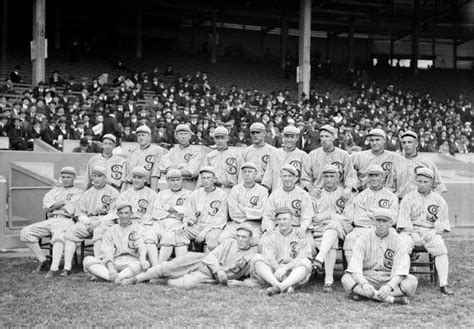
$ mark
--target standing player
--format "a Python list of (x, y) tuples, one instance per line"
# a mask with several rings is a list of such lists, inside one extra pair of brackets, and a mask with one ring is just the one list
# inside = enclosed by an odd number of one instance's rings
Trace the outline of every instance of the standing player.
[[(74, 168), (68, 166), (61, 169), (61, 186), (54, 187), (43, 197), (43, 208), (47, 213), (47, 220), (35, 223), (27, 226), (21, 230), (20, 238), (32, 252), (38, 260), (38, 266), (33, 272), (43, 271), (50, 267), (46, 277), (51, 278), (55, 276), (59, 273), (59, 264), (63, 253), (65, 240), (64, 235), (65, 231), (74, 225), (73, 217), (76, 209), (77, 203), (83, 192), (81, 189), (74, 187), (74, 181), (76, 177), (76, 172)], [(48, 262), (38, 243), (38, 239), (51, 236), (50, 242), (53, 246), (52, 263)]]
[(131, 170), (136, 167), (141, 167), (146, 170), (145, 185), (150, 186), (153, 191), (158, 191), (158, 181), (161, 175), (160, 169), (158, 165), (164, 153), (164, 152), (160, 147), (151, 144), (151, 130), (145, 125), (143, 125), (138, 127), (136, 131), (139, 147), (129, 153), (125, 166), (122, 188), (122, 192), (128, 189), (131, 183)]
[(253, 243), (257, 245), (261, 235), (261, 223), (263, 214), (263, 210), (268, 198), (268, 191), (262, 186), (256, 183), (256, 177), (258, 173), (258, 168), (253, 162), (245, 162), (241, 168), (241, 176), (244, 182), (233, 187), (229, 194), (228, 201), (228, 205), (230, 220), (227, 224), (224, 231), (221, 236), (221, 241), (234, 237), (238, 226), (243, 223), (248, 223), (253, 229)]
[(448, 273), (449, 267), (448, 252), (446, 246), (442, 237), (442, 233), (450, 231), (450, 226), (448, 212), (448, 207), (446, 201), (437, 193), (432, 192), (435, 176), (433, 171), (427, 168), (420, 168), (416, 173), (417, 190), (408, 193), (402, 200), (400, 207), (400, 212), (397, 225), (397, 229), (402, 231), (400, 235), (407, 245), (409, 254), (415, 246), (420, 247), (425, 247), (427, 251), (435, 257), (435, 264), (438, 274), (441, 293), (448, 295), (453, 295), (454, 293), (448, 286)]
[(351, 293), (354, 300), (359, 300), (359, 296), (383, 302), (389, 303), (408, 304), (408, 297), (414, 296), (418, 283), (417, 279), (413, 275), (409, 274), (409, 257), (406, 251), (406, 244), (392, 227), (394, 217), (392, 211), (388, 209), (377, 209), (374, 211), (375, 227), (359, 238), (354, 247), (354, 252), (345, 274), (342, 278), (342, 283), (346, 292)]
[(333, 275), (336, 262), (338, 245), (339, 238), (343, 240), (348, 233), (352, 231), (353, 206), (352, 199), (346, 200), (344, 194), (344, 188), (339, 184), (340, 176), (339, 168), (334, 165), (326, 165), (322, 170), (324, 185), (319, 199), (313, 199), (317, 214), (313, 218), (313, 236), (315, 245), (319, 250), (314, 262), (313, 266), (317, 271), (321, 270), (324, 261), (325, 267), (325, 283), (322, 292), (331, 293), (334, 280)]
[(421, 168), (427, 168), (433, 171), (434, 175), (434, 191), (441, 194), (446, 192), (446, 187), (442, 180), (437, 168), (433, 162), (427, 159), (421, 159), (417, 151), (418, 143), (418, 137), (416, 133), (407, 130), (401, 137), (404, 156), (399, 159), (400, 161), (395, 164), (396, 168), (396, 183), (397, 189), (396, 194), (400, 200), (407, 194), (417, 189), (416, 178), (415, 178), (417, 171)]
[(280, 170), (284, 164), (291, 164), (297, 171), (297, 177), (296, 184), (299, 185), (302, 171), (302, 164), (306, 161), (308, 154), (296, 147), (300, 132), (299, 129), (293, 126), (286, 126), (283, 131), (283, 148), (277, 149), (270, 154), (268, 165), (262, 180), (262, 185), (269, 189), (269, 191), (275, 191), (281, 188), (282, 184), (280, 177)]
[(190, 244), (190, 240), (194, 240), (198, 243), (206, 242), (207, 250), (214, 250), (219, 244), (219, 239), (224, 227), (227, 223), (227, 214), (228, 210), (227, 201), (227, 193), (223, 190), (215, 186), (216, 176), (214, 169), (207, 165), (200, 170), (200, 177), (203, 187), (193, 191), (190, 196), (187, 204), (183, 227), (184, 233), (187, 239), (186, 244)]
[(262, 238), (262, 255), (259, 254), (254, 257), (254, 268), (256, 278), (262, 283), (272, 285), (267, 290), (267, 295), (272, 296), (285, 291), (290, 292), (296, 287), (304, 286), (308, 281), (310, 277), (312, 268), (311, 267), (312, 249), (306, 237), (306, 231), (293, 227), (293, 211), (288, 207), (278, 208), (275, 212), (275, 220), (278, 225), (278, 229), (263, 237)]
[[(265, 172), (267, 167), (270, 154), (274, 152), (276, 148), (270, 145), (265, 142), (265, 136), (266, 132), (264, 123), (256, 122), (250, 126), (250, 133), (252, 141), (252, 145), (245, 148), (242, 152), (242, 162), (250, 162), (254, 163), (257, 167), (258, 173), (257, 171), (256, 182), (261, 183)], [(239, 177), (241, 182), (243, 177)]]
[(181, 171), (183, 187), (188, 190), (194, 190), (201, 163), (203, 159), (201, 154), (200, 147), (195, 145), (190, 145), (191, 134), (191, 130), (187, 124), (179, 124), (175, 130), (175, 136), (179, 144), (178, 146), (173, 148), (163, 156), (159, 165), (162, 174), (166, 174), (171, 169), (177, 169)]
[(146, 259), (146, 248), (143, 241), (143, 226), (138, 223), (132, 221), (132, 205), (126, 203), (117, 205), (118, 224), (112, 225), (105, 233), (101, 247), (103, 258), (88, 256), (85, 258), (83, 263), (84, 271), (91, 274), (93, 279), (99, 278), (105, 280), (120, 283), (124, 279), (134, 276), (143, 271), (148, 269), (150, 265)]
[(87, 176), (88, 180), (87, 185), (87, 189), (92, 186), (92, 173), (93, 169), (97, 166), (101, 166), (106, 168), (106, 173), (107, 183), (119, 191), (121, 187), (124, 174), (125, 158), (113, 154), (113, 150), (116, 146), (116, 137), (111, 134), (107, 134), (102, 137), (103, 150), (101, 154), (98, 154), (91, 157), (87, 165)]
[(344, 249), (346, 258), (349, 263), (352, 256), (353, 248), (358, 238), (363, 234), (367, 232), (374, 227), (375, 223), (374, 218), (374, 210), (381, 208), (390, 209), (394, 214), (395, 222), (398, 215), (399, 207), (398, 200), (394, 193), (383, 186), (384, 180), (384, 171), (380, 165), (372, 165), (367, 169), (368, 183), (369, 187), (356, 196), (354, 200), (354, 224), (355, 228), (346, 236), (344, 243)]
[[(185, 205), (192, 191), (183, 188), (183, 178), (180, 170), (176, 169), (169, 169), (166, 174), (166, 178), (169, 189), (159, 192), (154, 203), (151, 218), (144, 223), (145, 229), (144, 239), (147, 250), (150, 263), (154, 266), (168, 260), (174, 250), (177, 258), (187, 252), (187, 246), (183, 243), (177, 243), (177, 239), (176, 235), (182, 226), (185, 210)], [(158, 246), (161, 246), (159, 254), (158, 251)]]
[(228, 130), (224, 127), (217, 127), (214, 131), (214, 140), (216, 144), (216, 149), (210, 152), (205, 157), (201, 169), (208, 166), (212, 167), (215, 173), (216, 179), (215, 185), (221, 188), (228, 193), (232, 187), (238, 184), (238, 173), (241, 161), (237, 152), (228, 148), (229, 134)]
[(356, 188), (360, 191), (364, 190), (367, 186), (368, 176), (368, 168), (373, 164), (380, 165), (384, 171), (384, 186), (394, 193), (396, 190), (395, 181), (396, 171), (395, 164), (399, 162), (401, 157), (400, 155), (394, 152), (385, 150), (386, 133), (381, 129), (372, 129), (368, 135), (371, 150), (367, 150), (353, 153), (351, 157), (352, 162), (357, 173), (358, 181)]
[(107, 172), (105, 167), (101, 166), (95, 166), (92, 171), (92, 187), (87, 190), (81, 197), (78, 202), (76, 210), (76, 215), (79, 221), (65, 232), (64, 268), (59, 276), (65, 277), (71, 274), (72, 262), (73, 257), (76, 250), (76, 244), (92, 236), (92, 241), (94, 245), (94, 255), (100, 256), (100, 247), (102, 239), (101, 234), (109, 227), (113, 224), (115, 217), (115, 203), (119, 193), (116, 189), (106, 183), (107, 178), (106, 176)]
[(340, 183), (344, 188), (343, 199), (347, 200), (351, 198), (352, 189), (355, 189), (357, 182), (356, 174), (348, 153), (334, 146), (334, 142), (337, 135), (335, 128), (329, 125), (325, 125), (319, 128), (321, 143), (322, 146), (310, 152), (307, 159), (303, 164), (302, 183), (314, 198), (318, 199), (323, 188), (323, 176), (322, 169), (327, 165), (335, 165), (338, 169), (340, 173)]
[(311, 223), (312, 218), (314, 214), (313, 206), (309, 194), (301, 188), (295, 185), (298, 179), (298, 173), (296, 168), (289, 164), (284, 164), (280, 170), (280, 175), (282, 183), (282, 187), (273, 191), (269, 197), (264, 208), (262, 224), (262, 232), (268, 231), (269, 232), (273, 231), (275, 225), (274, 221), (277, 208), (286, 207), (292, 210), (292, 225), (296, 227), (300, 227), (303, 232), (307, 230)]

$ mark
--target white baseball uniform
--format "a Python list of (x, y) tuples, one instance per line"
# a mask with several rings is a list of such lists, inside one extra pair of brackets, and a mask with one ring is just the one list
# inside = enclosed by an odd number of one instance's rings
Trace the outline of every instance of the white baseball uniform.
[(130, 183), (131, 181), (131, 170), (135, 167), (143, 167), (147, 172), (146, 183), (150, 184), (151, 177), (161, 177), (161, 171), (158, 164), (165, 153), (163, 149), (153, 144), (151, 144), (144, 148), (138, 147), (130, 152), (127, 157), (125, 165), (123, 180)]
[(133, 186), (125, 191), (121, 192), (117, 198), (117, 204), (128, 203), (132, 204), (132, 219), (136, 219), (140, 221), (144, 220), (146, 222), (152, 216), (153, 206), (155, 202), (156, 196), (156, 192), (149, 188), (145, 186), (137, 191)]
[(90, 183), (92, 176), (92, 169), (98, 166), (102, 166), (106, 168), (107, 183), (118, 189), (120, 188), (124, 177), (125, 164), (126, 160), (124, 157), (116, 155), (112, 155), (109, 157), (105, 157), (104, 154), (98, 154), (91, 157), (88, 162), (87, 167), (87, 176)]
[[(247, 147), (243, 150), (241, 155), (243, 159), (241, 163), (250, 162), (254, 163), (257, 167), (257, 174), (256, 181), (261, 182), (268, 165), (269, 157), (276, 149), (276, 148), (266, 143), (263, 146), (259, 147), (254, 144)], [(242, 181), (241, 176), (239, 181)]]
[[(239, 169), (241, 165), (241, 158), (239, 153), (234, 149), (227, 148), (226, 150), (220, 151), (216, 149), (208, 153), (205, 157), (201, 166), (201, 168), (207, 166), (212, 166), (215, 172), (216, 178), (217, 180), (216, 185), (229, 192), (232, 187), (238, 184), (238, 179)], [(201, 186), (200, 185), (199, 179), (197, 186)]]
[(170, 149), (170, 151), (164, 155), (159, 163), (159, 167), (162, 174), (166, 174), (170, 168), (170, 167), (179, 169), (183, 175), (183, 187), (189, 190), (193, 190), (195, 186), (195, 182), (199, 174), (199, 170), (203, 159), (200, 148), (200, 146), (194, 145), (189, 145), (185, 147), (178, 145)]
[(303, 164), (308, 157), (307, 153), (297, 148), (292, 151), (288, 152), (281, 148), (277, 149), (271, 153), (269, 158), (267, 168), (263, 177), (262, 181), (262, 185), (263, 185), (270, 189), (270, 191), (276, 191), (282, 187), (282, 181), (280, 175), (280, 170), (284, 164), (289, 164), (295, 167), (298, 173), (297, 178), (297, 185), (300, 185), (300, 181), (302, 172)]

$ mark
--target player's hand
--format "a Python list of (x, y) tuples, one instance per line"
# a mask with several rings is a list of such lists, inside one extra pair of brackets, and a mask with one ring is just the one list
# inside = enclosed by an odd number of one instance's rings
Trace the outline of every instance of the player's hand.
[(204, 228), (197, 236), (195, 240), (196, 240), (197, 243), (201, 243), (204, 242), (207, 235), (210, 230), (211, 229)]
[(387, 285), (383, 285), (378, 291), (376, 296), (383, 300), (388, 297), (391, 293), (391, 287)]
[(145, 271), (150, 268), (151, 265), (150, 264), (146, 259), (141, 259), (140, 262), (141, 266), (143, 270), (144, 271)]
[(228, 280), (226, 273), (222, 270), (220, 270), (216, 273), (218, 282), (225, 285), (227, 284)]
[(411, 236), (415, 245), (415, 246), (419, 247), (423, 247), (424, 245), (424, 241), (418, 233), (412, 233)]
[(275, 271), (274, 275), (277, 280), (281, 282), (283, 278), (286, 274), (288, 270), (289, 269), (285, 266), (283, 266), (278, 269), (278, 270)]
[(51, 211), (56, 210), (62, 208), (65, 204), (65, 200), (60, 200), (56, 202), (48, 209)]
[(111, 281), (115, 282), (118, 276), (118, 273), (116, 269), (115, 268), (113, 269), (109, 269), (109, 273), (110, 281)]
[(370, 298), (374, 296), (376, 292), (375, 288), (370, 284), (369, 283), (365, 283), (362, 287), (366, 296), (366, 297)]
[(316, 199), (320, 199), (322, 193), (322, 189), (320, 188), (314, 188), (310, 193), (310, 195)]
[(351, 197), (352, 196), (351, 189), (347, 188), (346, 187), (341, 195), (341, 199), (344, 201), (348, 201)]
[(423, 238), (424, 242), (428, 243), (429, 242), (433, 240), (431, 239), (434, 239), (437, 233), (433, 228), (432, 230), (430, 230), (424, 233), (424, 234)]

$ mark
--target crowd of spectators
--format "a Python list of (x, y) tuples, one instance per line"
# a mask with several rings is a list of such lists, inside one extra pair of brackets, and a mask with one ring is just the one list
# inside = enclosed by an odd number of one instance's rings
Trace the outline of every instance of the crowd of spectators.
[(213, 146), (213, 130), (219, 125), (224, 125), (230, 132), (230, 145), (242, 146), (250, 144), (249, 127), (255, 121), (263, 122), (267, 130), (266, 141), (277, 148), (281, 143), (280, 133), (286, 125), (292, 124), (300, 128), (301, 134), (298, 147), (308, 152), (320, 146), (318, 127), (325, 124), (331, 124), (339, 130), (337, 146), (350, 152), (369, 148), (365, 137), (371, 128), (383, 128), (387, 133), (386, 150), (400, 150), (400, 135), (406, 130), (414, 130), (419, 136), (419, 152), (466, 153), (474, 151), (474, 141), (471, 124), (474, 113), (470, 100), (461, 95), (456, 99), (439, 100), (430, 95), (397, 88), (392, 84), (380, 89), (363, 71), (351, 71), (348, 75), (356, 92), (333, 101), (330, 91), (319, 92), (313, 89), (301, 102), (291, 96), (288, 89), (269, 93), (255, 89), (243, 89), (233, 86), (227, 90), (211, 84), (205, 71), (182, 75), (176, 74), (171, 64), (163, 70), (155, 68), (150, 72), (139, 72), (129, 75), (122, 74), (109, 81), (107, 76), (94, 77), (90, 83), (76, 81), (73, 76), (65, 81), (56, 70), (47, 82), (19, 92), (16, 84), (22, 82), (20, 68), (16, 67), (0, 88), (0, 136), (9, 137), (11, 149), (23, 150), (32, 149), (32, 139), (39, 138), (58, 149), (62, 149), (64, 139), (78, 140), (77, 152), (100, 152), (99, 141), (104, 134), (111, 133), (123, 141), (131, 142), (136, 141), (135, 131), (139, 125), (146, 124), (152, 129), (152, 142), (168, 147), (175, 143), (173, 128), (179, 123), (188, 123), (194, 133), (192, 143)]

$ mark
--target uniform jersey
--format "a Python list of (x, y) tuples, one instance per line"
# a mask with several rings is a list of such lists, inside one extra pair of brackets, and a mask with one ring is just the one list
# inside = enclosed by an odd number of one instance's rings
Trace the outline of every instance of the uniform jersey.
[(146, 254), (146, 247), (143, 241), (143, 226), (137, 223), (133, 223), (125, 227), (123, 227), (118, 224), (112, 225), (106, 232), (103, 237), (101, 248), (103, 255), (104, 263), (111, 262), (113, 263), (114, 259), (120, 256), (130, 255), (138, 258), (141, 255)]
[(347, 152), (336, 147), (332, 152), (325, 152), (323, 148), (321, 147), (310, 152), (307, 159), (303, 164), (303, 170), (301, 179), (303, 183), (310, 184), (317, 188), (323, 188), (323, 181), (322, 168), (327, 165), (334, 165), (339, 169), (341, 185), (350, 189), (357, 187), (357, 176), (349, 156)]
[(217, 184), (223, 187), (230, 188), (238, 184), (238, 178), (239, 170), (241, 163), (241, 159), (239, 153), (235, 150), (228, 148), (222, 151), (216, 150), (211, 151), (206, 155), (202, 164), (201, 168), (205, 166), (212, 166), (215, 172), (217, 180)]
[(60, 187), (55, 187), (46, 193), (43, 199), (43, 209), (47, 211), (54, 204), (59, 201), (65, 201), (65, 205), (61, 208), (53, 211), (52, 213), (58, 215), (62, 214), (68, 217), (72, 217), (75, 213), (78, 201), (83, 194), (83, 190), (73, 186), (69, 187), (65, 187), (59, 186)]
[(269, 157), (276, 149), (276, 148), (266, 143), (260, 147), (253, 144), (245, 148), (242, 152), (242, 163), (249, 162), (254, 163), (257, 167), (257, 172), (256, 181), (261, 182), (268, 165)]
[(166, 218), (170, 215), (169, 209), (173, 208), (179, 213), (184, 214), (186, 210), (186, 204), (189, 198), (191, 191), (184, 189), (177, 191), (167, 190), (160, 191), (157, 195), (153, 206), (153, 210), (151, 215), (151, 219), (156, 220), (162, 220)]
[[(193, 145), (189, 145), (185, 147), (178, 146), (174, 147), (167, 153), (162, 157), (159, 164), (159, 168), (162, 174), (166, 174), (170, 167), (171, 166), (177, 166), (181, 170), (183, 174), (183, 178), (188, 179), (192, 179), (198, 176), (200, 167), (203, 160), (199, 146)], [(183, 172), (187, 173), (185, 174)]]
[(410, 232), (414, 230), (418, 227), (428, 228), (430, 229), (434, 228), (439, 232), (450, 231), (450, 226), (448, 212), (448, 207), (446, 201), (439, 194), (432, 192), (425, 196), (416, 190), (407, 194), (402, 200), (400, 206), (400, 210), (397, 224), (397, 228), (403, 229), (405, 231)]
[(135, 167), (142, 167), (146, 169), (147, 173), (146, 181), (149, 185), (151, 177), (161, 177), (161, 172), (159, 166), (157, 165), (160, 161), (165, 152), (166, 151), (155, 145), (151, 144), (144, 148), (139, 147), (129, 153), (125, 165), (124, 176), (123, 180), (131, 183), (131, 170)]
[(242, 223), (248, 220), (261, 220), (263, 215), (263, 210), (268, 198), (268, 192), (263, 186), (256, 184), (250, 188), (246, 188), (243, 183), (233, 187), (228, 196), (228, 206), (230, 219), (238, 223)]
[(262, 230), (272, 230), (275, 224), (275, 209), (282, 207), (287, 207), (293, 211), (293, 225), (296, 226), (304, 225), (309, 226), (314, 213), (313, 204), (312, 206), (311, 198), (308, 193), (296, 185), (291, 191), (286, 191), (281, 188), (271, 193), (264, 208), (262, 226)]
[(79, 200), (76, 211), (79, 221), (87, 220), (88, 216), (103, 216), (105, 212), (105, 214), (109, 214), (113, 216), (115, 212), (116, 200), (119, 194), (117, 190), (111, 186), (106, 183), (102, 188), (98, 188), (92, 187), (85, 191)]
[(364, 275), (380, 281), (387, 281), (394, 276), (407, 276), (409, 273), (410, 261), (405, 244), (395, 230), (391, 228), (387, 236), (380, 238), (375, 233), (375, 229), (371, 229), (368, 233), (361, 235), (356, 242), (353, 250), (353, 254), (346, 272)]
[(241, 278), (249, 275), (251, 268), (251, 261), (256, 253), (253, 247), (245, 250), (239, 249), (235, 239), (229, 239), (221, 244), (203, 259), (199, 270), (205, 272), (205, 273), (210, 271), (213, 274), (220, 270), (224, 269), (228, 279), (232, 280)]
[(446, 187), (442, 180), (436, 165), (431, 160), (423, 159), (417, 154), (416, 156), (412, 157), (401, 156), (395, 164), (396, 172), (396, 177), (395, 175), (397, 189), (395, 194), (401, 199), (407, 194), (412, 191), (417, 190), (416, 179), (416, 174), (419, 168), (427, 168), (432, 170), (434, 174), (434, 191), (440, 194), (447, 191)]
[(270, 154), (267, 168), (263, 177), (262, 181), (262, 185), (266, 186), (272, 191), (276, 191), (282, 187), (282, 183), (280, 175), (280, 171), (281, 167), (285, 164), (289, 164), (293, 166), (297, 169), (298, 175), (297, 185), (299, 185), (302, 171), (302, 165), (307, 160), (308, 154), (300, 149), (296, 148), (292, 151), (288, 152), (281, 148), (282, 149), (277, 149)]
[(367, 186), (368, 178), (367, 171), (370, 166), (375, 164), (381, 166), (385, 173), (384, 187), (387, 187), (390, 191), (395, 192), (396, 190), (395, 182), (396, 172), (395, 164), (399, 162), (401, 157), (400, 155), (394, 152), (385, 150), (380, 154), (374, 154), (371, 149), (366, 151), (356, 152), (351, 155), (351, 160), (357, 173), (358, 182), (357, 189), (365, 189)]
[(109, 157), (106, 157), (102, 154), (98, 154), (91, 157), (87, 165), (87, 176), (89, 185), (92, 178), (92, 170), (97, 166), (102, 166), (106, 168), (107, 183), (111, 185), (116, 188), (120, 188), (122, 181), (124, 177), (125, 164), (126, 160), (124, 157), (113, 155)]
[(399, 209), (398, 199), (395, 194), (384, 188), (373, 190), (371, 188), (367, 188), (355, 197), (354, 204), (354, 227), (373, 227), (375, 224), (372, 213), (375, 209), (380, 208), (391, 209), (394, 213), (394, 221), (397, 217)]
[(151, 218), (151, 216), (156, 197), (156, 192), (146, 186), (138, 190), (137, 191), (133, 186), (125, 191), (120, 193), (117, 199), (117, 204), (128, 203), (132, 204), (132, 218), (136, 219), (140, 219), (144, 218), (147, 219)]
[(210, 192), (206, 192), (202, 187), (190, 193), (190, 195), (186, 207), (185, 219), (184, 220), (195, 225), (204, 226), (209, 226), (212, 228), (216, 228), (223, 229), (227, 222), (227, 194), (224, 190), (217, 188)]
[(350, 224), (352, 224), (353, 210), (353, 200), (351, 199), (344, 201), (341, 197), (344, 191), (344, 187), (339, 186), (333, 191), (329, 191), (324, 188), (321, 193), (320, 199), (312, 198), (313, 205), (317, 214), (332, 215), (329, 219), (323, 223), (315, 222), (313, 219), (313, 224), (316, 226), (324, 225), (332, 219), (340, 219), (344, 220)]

